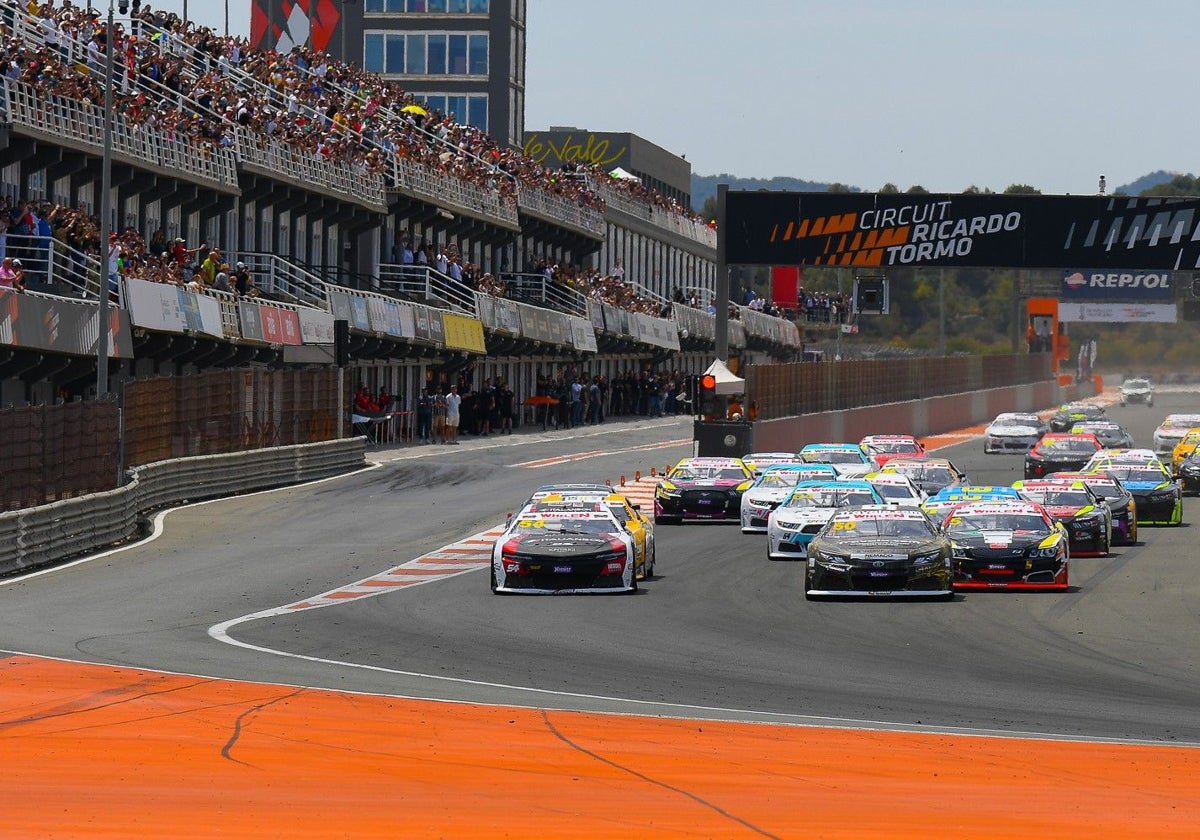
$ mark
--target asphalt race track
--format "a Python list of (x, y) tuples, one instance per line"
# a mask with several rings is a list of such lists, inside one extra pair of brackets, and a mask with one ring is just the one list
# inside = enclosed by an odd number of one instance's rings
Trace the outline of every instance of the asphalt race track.
[[(1199, 576), (1196, 543), (1200, 503), (1187, 497), (1183, 528), (1140, 527), (1140, 545), (1115, 548), (1110, 558), (1075, 558), (1069, 593), (969, 593), (945, 602), (850, 601), (810, 604), (801, 596), (801, 565), (767, 561), (764, 536), (743, 536), (734, 524), (657, 528), (657, 576), (633, 595), (610, 597), (493, 597), (483, 569), (364, 599), (231, 625), (228, 644), (209, 636), (210, 627), (358, 581), (500, 523), (538, 483), (615, 480), (688, 455), (690, 431), (690, 421), (665, 420), (593, 430), (467, 440), (463, 446), (383, 451), (381, 467), (324, 483), (185, 508), (167, 515), (161, 537), (131, 550), (0, 586), (0, 632), (7, 650), (68, 659), (227, 678), (469, 702), (724, 719), (1200, 744)], [(984, 455), (976, 438), (940, 451), (966, 470), (974, 483), (1009, 483), (1021, 477), (1021, 455)], [(1156, 424), (1170, 411), (1200, 411), (1200, 393), (1159, 393), (1154, 408), (1113, 406), (1108, 412), (1147, 447)], [(568, 455), (576, 459), (535, 466), (513, 466)]]

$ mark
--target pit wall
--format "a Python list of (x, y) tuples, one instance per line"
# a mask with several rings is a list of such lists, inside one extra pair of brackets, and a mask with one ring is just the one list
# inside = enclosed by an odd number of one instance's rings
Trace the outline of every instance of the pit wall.
[(854, 442), (870, 434), (909, 434), (919, 437), (939, 434), (990, 422), (998, 413), (1017, 411), (1041, 411), (1071, 400), (1098, 394), (1096, 382), (1064, 386), (1052, 380), (1033, 384), (991, 389), (938, 397), (762, 421), (753, 424), (753, 447), (755, 451), (792, 451), (809, 442)]

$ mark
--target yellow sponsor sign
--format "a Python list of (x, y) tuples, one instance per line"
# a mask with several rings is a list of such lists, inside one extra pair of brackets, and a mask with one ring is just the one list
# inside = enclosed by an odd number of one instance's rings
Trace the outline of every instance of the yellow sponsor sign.
[(486, 354), (486, 349), (482, 322), (472, 318), (443, 312), (444, 339), (446, 348), (464, 350), (481, 354)]

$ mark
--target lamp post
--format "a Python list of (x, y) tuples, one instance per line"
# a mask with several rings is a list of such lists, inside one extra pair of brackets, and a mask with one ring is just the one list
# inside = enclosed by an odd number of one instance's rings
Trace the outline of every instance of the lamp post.
[(100, 218), (98, 339), (97, 344), (97, 400), (106, 396), (108, 389), (108, 366), (109, 358), (108, 335), (109, 279), (109, 243), (111, 228), (112, 125), (112, 85), (114, 42), (114, 15), (113, 0), (109, 0), (107, 23), (104, 90), (103, 137), (103, 150), (101, 184)]

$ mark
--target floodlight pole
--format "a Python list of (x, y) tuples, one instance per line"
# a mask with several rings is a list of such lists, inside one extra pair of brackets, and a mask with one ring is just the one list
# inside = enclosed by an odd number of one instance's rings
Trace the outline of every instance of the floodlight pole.
[(726, 203), (729, 184), (720, 182), (717, 186), (717, 247), (715, 289), (715, 346), (716, 358), (724, 362), (728, 361), (729, 343), (728, 339), (729, 323), (729, 269), (727, 264), (726, 221)]
[(109, 358), (108, 335), (109, 279), (109, 241), (111, 229), (112, 125), (112, 85), (114, 41), (114, 15), (113, 0), (109, 0), (107, 27), (104, 89), (103, 142), (100, 212), (99, 275), (98, 292), (99, 298), (97, 352), (97, 375), (96, 396), (99, 400), (107, 395)]

